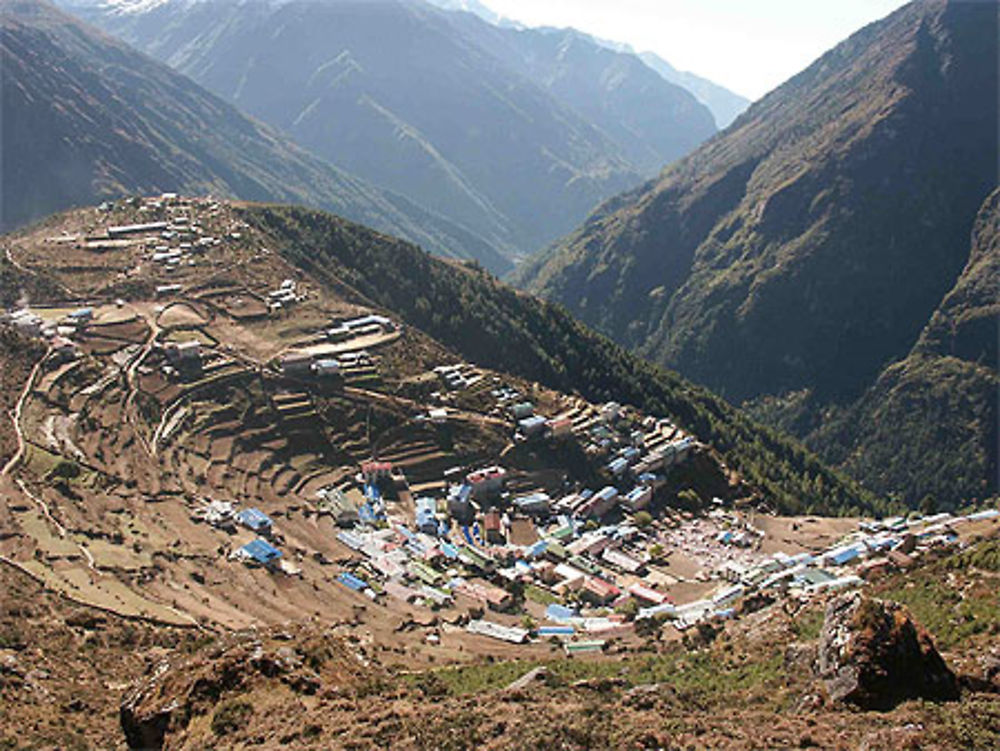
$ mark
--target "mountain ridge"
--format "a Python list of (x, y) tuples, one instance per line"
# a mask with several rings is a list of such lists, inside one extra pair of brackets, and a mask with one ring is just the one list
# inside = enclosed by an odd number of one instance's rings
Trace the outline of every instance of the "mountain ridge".
[[(968, 259), (970, 230), (977, 209), (996, 183), (996, 76), (981, 60), (996, 59), (996, 20), (987, 4), (928, 2), (911, 4), (861, 30), (754, 105), (729, 128), (646, 184), (603, 205), (573, 234), (517, 271), (518, 282), (570, 307), (582, 319), (656, 361), (669, 365), (736, 402), (810, 389), (819, 405), (842, 405), (860, 397), (888, 363), (904, 358)], [(912, 486), (904, 493), (912, 501), (924, 492)]]
[[(222, 2), (189, 4), (179, 1), (161, 4), (146, 13), (114, 14), (92, 6), (77, 9), (82, 16), (196, 79), (202, 85), (290, 135), (294, 140), (332, 163), (396, 193), (407, 196), (476, 233), (511, 257), (524, 257), (570, 230), (600, 201), (631, 186), (715, 131), (710, 112), (687, 92), (637, 66), (630, 70), (663, 105), (654, 115), (662, 126), (656, 130), (676, 135), (637, 164), (627, 159), (628, 128), (617, 127), (618, 138), (581, 112), (593, 97), (610, 105), (603, 111), (613, 123), (639, 112), (631, 94), (622, 106), (595, 80), (582, 99), (568, 100), (530, 78), (517, 56), (497, 57), (508, 45), (485, 48), (482, 42), (501, 34), (535, 34), (492, 26), (471, 13), (448, 12), (416, 0), (301, 2)], [(606, 51), (594, 42), (587, 51), (590, 57), (602, 57)]]
[[(475, 258), (500, 273), (510, 264), (482, 239), (409, 200), (379, 189), (318, 159), (267, 127), (250, 119), (184, 77), (46, 4), (27, 0), (3, 0), (3, 126), (3, 220), (8, 228), (65, 207), (135, 192), (196, 190), (253, 199), (287, 200), (322, 206), (388, 231), (410, 237), (440, 254)], [(51, 110), (45, 101), (62, 103)]]

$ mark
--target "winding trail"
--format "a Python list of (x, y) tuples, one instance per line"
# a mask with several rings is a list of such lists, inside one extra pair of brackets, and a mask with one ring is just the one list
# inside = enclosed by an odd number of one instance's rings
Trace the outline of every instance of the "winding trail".
[(0, 472), (0, 477), (8, 476), (22, 460), (25, 452), (26, 444), (21, 425), (21, 418), (24, 406), (34, 386), (42, 365), (48, 355), (48, 351), (35, 364), (16, 403), (14, 408), (10, 413), (18, 445), (15, 453)]
[(138, 391), (135, 374), (141, 364), (153, 349), (161, 332), (160, 328), (155, 318), (151, 320), (133, 307), (138, 317), (142, 318), (150, 328), (150, 334), (141, 349), (129, 363), (125, 371), (125, 375), (128, 392), (122, 411), (123, 420), (130, 425), (136, 438), (148, 456), (152, 458), (154, 453), (147, 440), (142, 434), (134, 417), (132, 408)]

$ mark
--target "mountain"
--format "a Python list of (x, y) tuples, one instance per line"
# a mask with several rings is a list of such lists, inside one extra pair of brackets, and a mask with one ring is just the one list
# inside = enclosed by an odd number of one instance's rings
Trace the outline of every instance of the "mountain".
[[(982, 61), (997, 59), (997, 20), (993, 4), (934, 1), (913, 3), (860, 31), (753, 106), (729, 128), (647, 184), (605, 203), (572, 235), (520, 269), (519, 282), (568, 307), (582, 319), (656, 361), (676, 368), (735, 402), (796, 395), (798, 434), (807, 438), (820, 427), (828, 410), (854, 404), (879, 378), (885, 367), (906, 357), (969, 261), (969, 238), (976, 212), (996, 184), (997, 68)], [(913, 503), (929, 490), (913, 476), (898, 479), (897, 492)], [(955, 504), (967, 489), (955, 487), (938, 500)], [(878, 486), (878, 478), (862, 470), (858, 476)]]
[(692, 95), (680, 86), (667, 83), (633, 54), (611, 50), (587, 35), (572, 29), (504, 29), (481, 23), (478, 18), (455, 16), (454, 23), (483, 49), (570, 106), (614, 140), (626, 158), (644, 175), (656, 174), (665, 164), (690, 151), (716, 131), (711, 113)]
[[(683, 88), (692, 94), (711, 111), (718, 128), (725, 128), (750, 105), (750, 101), (709, 80), (689, 72), (679, 71), (662, 58), (651, 52), (645, 52), (638, 55), (641, 60), (667, 81)], [(507, 19), (476, 0), (428, 0), (432, 4), (445, 10), (472, 13), (488, 23), (498, 26), (525, 30), (524, 26)], [(572, 34), (591, 41), (604, 48), (621, 54), (636, 55), (634, 48), (626, 43), (595, 37), (570, 29), (563, 30), (540, 28), (528, 30), (545, 34), (560, 33), (567, 37)]]
[(874, 491), (885, 493), (915, 485), (933, 506), (956, 496), (981, 499), (998, 494), (998, 400), (1000, 377), (997, 373), (1000, 311), (1000, 189), (986, 200), (975, 221), (970, 257), (953, 288), (944, 297), (920, 335), (910, 354), (885, 368), (855, 406), (831, 420), (809, 438), (809, 443), (857, 476), (863, 476)]
[(502, 273), (510, 264), (488, 244), (471, 233), (404, 198), (376, 188), (316, 158), (270, 128), (252, 120), (181, 75), (90, 28), (45, 3), (32, 0), (2, 0), (2, 28), (2, 221), (7, 229), (65, 207), (133, 193), (193, 191), (258, 200), (282, 200), (320, 206), (387, 231), (407, 237), (442, 255), (477, 259), (487, 267)]
[(749, 100), (709, 80), (687, 71), (679, 71), (657, 54), (650, 52), (642, 52), (639, 56), (647, 65), (668, 81), (686, 89), (710, 109), (719, 128), (724, 130), (751, 105)]
[[(198, 83), (286, 133), (307, 149), (372, 183), (408, 197), (471, 230), (512, 257), (529, 254), (574, 228), (601, 200), (634, 185), (714, 132), (709, 112), (675, 86), (645, 81), (665, 94), (668, 106), (647, 115), (648, 103), (634, 116), (657, 119), (663, 131), (676, 134), (654, 162), (633, 163), (627, 146), (570, 102), (526, 76), (520, 64), (483, 47), (482, 40), (500, 31), (473, 14), (446, 12), (418, 0), (294, 0), (282, 3), (172, 0), (151, 5), (86, 4), (73, 9), (108, 31), (195, 79)], [(684, 99), (684, 106), (674, 106), (673, 98)], [(625, 104), (637, 106), (630, 93)]]

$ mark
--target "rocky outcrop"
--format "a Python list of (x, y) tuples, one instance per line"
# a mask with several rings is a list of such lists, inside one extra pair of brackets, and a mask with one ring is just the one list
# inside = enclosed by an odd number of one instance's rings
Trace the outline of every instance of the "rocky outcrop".
[(827, 607), (819, 648), (819, 673), (832, 700), (852, 704), (863, 709), (888, 710), (904, 700), (918, 698), (939, 701), (957, 699), (959, 690), (957, 678), (938, 652), (929, 633), (918, 624), (903, 605), (854, 593), (835, 598)]
[[(233, 635), (221, 643), (188, 657), (160, 663), (135, 685), (120, 705), (120, 723), (129, 749), (161, 749), (176, 737), (187, 737), (193, 718), (210, 715), (215, 718), (221, 709), (234, 703), (251, 706), (255, 692), (271, 693), (281, 687), (298, 696), (314, 696), (323, 688), (335, 692), (379, 671), (364, 665), (359, 653), (343, 640), (330, 635), (290, 634), (281, 631), (267, 634), (250, 633)], [(228, 727), (227, 721), (219, 721), (211, 729), (219, 735), (219, 728)]]

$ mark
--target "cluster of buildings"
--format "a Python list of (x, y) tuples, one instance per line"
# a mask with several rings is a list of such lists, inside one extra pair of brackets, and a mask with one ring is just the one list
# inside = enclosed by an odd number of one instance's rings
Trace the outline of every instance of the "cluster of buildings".
[(391, 333), (397, 330), (396, 324), (390, 319), (384, 316), (376, 314), (367, 314), (362, 316), (332, 320), (329, 328), (325, 329), (324, 335), (327, 340), (334, 343), (341, 343), (350, 341), (357, 338), (374, 335)]
[[(383, 501), (377, 515), (361, 513), (341, 494), (322, 500), (341, 528), (336, 537), (355, 554), (342, 584), (374, 600), (389, 597), (434, 608), (473, 604), (484, 612), (467, 626), (470, 632), (516, 643), (534, 639), (558, 639), (570, 653), (600, 649), (608, 639), (633, 633), (636, 621), (661, 617), (681, 631), (707, 619), (733, 617), (745, 597), (768, 590), (803, 597), (858, 584), (882, 565), (906, 565), (907, 557), (929, 547), (954, 542), (954, 525), (998, 514), (994, 511), (954, 519), (948, 515), (867, 523), (826, 550), (812, 553), (762, 555), (759, 550), (765, 534), (735, 513), (717, 509), (708, 514), (709, 526), (691, 522), (705, 548), (718, 556), (703, 573), (705, 596), (690, 602), (675, 602), (660, 564), (672, 554), (670, 529), (656, 518), (639, 523), (636, 513), (650, 506), (671, 467), (686, 460), (697, 445), (667, 422), (626, 415), (618, 405), (605, 405), (584, 418), (546, 417), (547, 430), (525, 437), (523, 421), (536, 416), (533, 405), (512, 399), (507, 409), (515, 431), (526, 440), (560, 440), (550, 424), (557, 419), (568, 419), (571, 435), (601, 454), (606, 486), (553, 494), (541, 488), (525, 489), (516, 472), (498, 464), (474, 468), (457, 478), (452, 471), (442, 497), (418, 496), (409, 512)], [(489, 615), (530, 613), (540, 624), (529, 628), (511, 625), (511, 619)], [(370, 469), (362, 474), (366, 484), (377, 484), (380, 475)], [(382, 462), (385, 478), (393, 467)]]
[(210, 500), (192, 511), (190, 515), (194, 521), (208, 524), (229, 534), (237, 534), (241, 528), (256, 536), (232, 551), (230, 559), (251, 566), (257, 566), (295, 576), (301, 572), (296, 566), (285, 559), (278, 545), (272, 520), (267, 514), (256, 508), (237, 509), (234, 504), (226, 501)]
[[(330, 345), (341, 345), (363, 337), (392, 333), (398, 330), (397, 325), (389, 318), (374, 313), (360, 316), (333, 320), (328, 328), (321, 331), (321, 338), (329, 344), (289, 351), (280, 356), (277, 366), (283, 375), (299, 379), (324, 379), (370, 368), (374, 362), (372, 355), (366, 350), (347, 351)], [(283, 284), (295, 284), (290, 279)], [(294, 286), (289, 286), (288, 291), (294, 291)]]
[(8, 327), (26, 337), (45, 340), (48, 345), (52, 362), (65, 362), (76, 358), (79, 354), (77, 346), (73, 339), (93, 320), (94, 312), (91, 307), (83, 307), (70, 312), (57, 321), (47, 320), (28, 308), (23, 308), (12, 311), (0, 313), (0, 325)]
[[(575, 414), (541, 415), (513, 389), (505, 389), (500, 396), (517, 441), (582, 441), (601, 469), (607, 484), (593, 488), (577, 488), (558, 493), (525, 484), (523, 475), (499, 464), (447, 472), (439, 495), (419, 495), (408, 508), (384, 501), (370, 511), (351, 503), (341, 489), (321, 490), (316, 507), (342, 527), (336, 537), (354, 553), (353, 565), (339, 581), (348, 588), (376, 600), (386, 596), (434, 608), (469, 602), (487, 612), (511, 613), (526, 606), (525, 591), (530, 590), (531, 609), (541, 611), (541, 602), (562, 607), (535, 614), (553, 622), (530, 631), (481, 618), (469, 625), (472, 631), (517, 643), (531, 637), (565, 639), (569, 650), (594, 649), (602, 640), (629, 632), (634, 626), (616, 610), (633, 599), (642, 607), (665, 605), (670, 600), (659, 584), (646, 580), (656, 535), (635, 525), (633, 515), (650, 505), (671, 467), (688, 459), (696, 445), (667, 421), (647, 420), (615, 404)], [(367, 497), (380, 495), (372, 489), (391, 481), (393, 468), (387, 462), (367, 462), (358, 477)], [(434, 371), (446, 384), (468, 373), (462, 366), (445, 366)]]
[(283, 280), (277, 289), (269, 291), (267, 295), (268, 308), (271, 313), (289, 308), (300, 302), (303, 298), (298, 291), (297, 284), (294, 279), (287, 278)]

